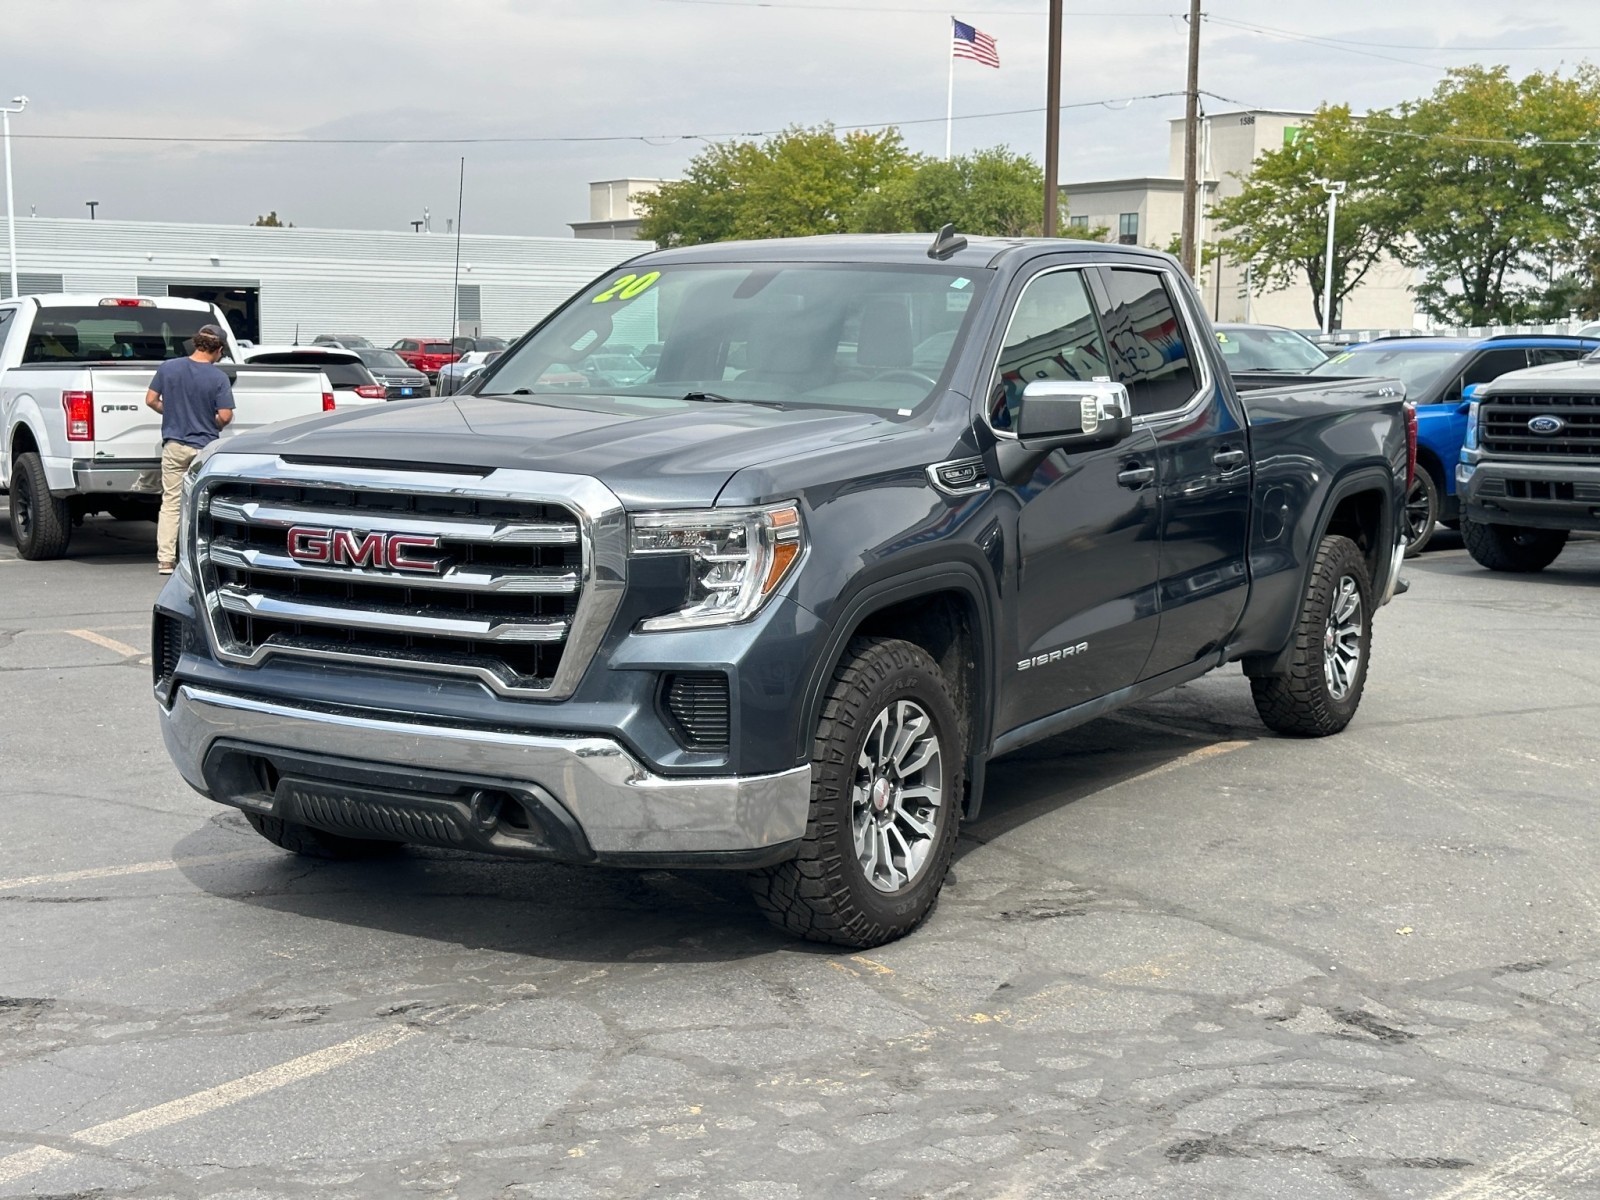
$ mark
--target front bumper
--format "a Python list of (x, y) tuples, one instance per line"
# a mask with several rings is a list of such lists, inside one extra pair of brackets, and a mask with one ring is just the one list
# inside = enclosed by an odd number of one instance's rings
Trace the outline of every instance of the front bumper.
[(601, 736), (560, 736), (453, 727), (294, 705), (181, 683), (161, 716), (165, 746), (190, 786), (219, 802), (352, 835), (450, 846), (507, 855), (628, 865), (755, 866), (786, 860), (805, 831), (810, 798), (810, 767), (761, 776), (662, 777), (647, 770), (616, 741)]
[(1582, 463), (1538, 463), (1478, 459), (1458, 464), (1456, 480), (1464, 517), (1482, 524), (1574, 531), (1600, 531), (1600, 468)]

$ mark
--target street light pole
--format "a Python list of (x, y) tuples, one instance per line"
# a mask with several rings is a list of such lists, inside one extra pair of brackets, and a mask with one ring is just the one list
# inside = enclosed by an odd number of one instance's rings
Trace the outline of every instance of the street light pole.
[(1330, 333), (1334, 302), (1333, 291), (1335, 239), (1335, 227), (1338, 197), (1346, 191), (1347, 181), (1317, 180), (1328, 196), (1327, 241), (1326, 239), (1322, 332), (1325, 337)]
[(1048, 26), (1046, 134), (1044, 176), (1044, 208), (1042, 230), (1045, 237), (1057, 236), (1059, 215), (1059, 150), (1060, 134), (1063, 8), (1062, 0), (1050, 0)]
[(12, 113), (21, 113), (29, 103), (26, 96), (14, 97), (12, 103), (15, 107), (0, 106), (0, 125), (3, 129), (5, 178), (8, 230), (9, 260), (11, 297), (16, 298), (19, 293), (18, 271), (15, 232), (15, 205), (14, 200), (9, 118)]

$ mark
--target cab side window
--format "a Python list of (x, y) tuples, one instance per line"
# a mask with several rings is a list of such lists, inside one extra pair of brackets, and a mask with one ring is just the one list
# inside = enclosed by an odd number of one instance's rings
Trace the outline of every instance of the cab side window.
[(1105, 342), (1098, 325), (1086, 281), (1080, 270), (1057, 270), (1038, 275), (1028, 282), (1019, 297), (1005, 335), (990, 388), (989, 409), (991, 424), (998, 430), (1015, 430), (1025, 385), (1038, 380), (1080, 381), (1108, 377), (1110, 370)]
[(1580, 347), (1536, 347), (1528, 349), (1528, 366), (1540, 366), (1575, 361), (1586, 356), (1590, 352)]
[(1527, 349), (1519, 348), (1498, 348), (1481, 351), (1468, 362), (1459, 377), (1439, 400), (1443, 403), (1458, 403), (1466, 386), (1487, 383), (1511, 371), (1522, 369), (1529, 365)]
[(1189, 330), (1180, 317), (1161, 272), (1114, 268), (1104, 271), (1109, 297), (1109, 308), (1100, 316), (1110, 348), (1113, 379), (1128, 386), (1134, 416), (1151, 415), (1183, 408), (1193, 398), (1199, 386), (1197, 369), (1193, 361)]
[(0, 359), (3, 359), (6, 341), (12, 327), (12, 323), (16, 310), (12, 308), (0, 308)]

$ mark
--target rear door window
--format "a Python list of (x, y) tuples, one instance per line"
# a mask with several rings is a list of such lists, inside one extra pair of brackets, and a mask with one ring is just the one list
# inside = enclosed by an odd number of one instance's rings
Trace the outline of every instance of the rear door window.
[(1181, 318), (1161, 272), (1110, 267), (1103, 272), (1110, 301), (1100, 320), (1109, 344), (1113, 379), (1128, 386), (1134, 416), (1151, 415), (1183, 408), (1197, 393), (1199, 381), (1187, 328)]
[(1528, 366), (1550, 365), (1565, 362), (1575, 361), (1586, 356), (1590, 351), (1580, 347), (1535, 347), (1528, 350)]
[(432, 355), (451, 355), (457, 353), (457, 348), (451, 343), (447, 342), (425, 343), (422, 352)]

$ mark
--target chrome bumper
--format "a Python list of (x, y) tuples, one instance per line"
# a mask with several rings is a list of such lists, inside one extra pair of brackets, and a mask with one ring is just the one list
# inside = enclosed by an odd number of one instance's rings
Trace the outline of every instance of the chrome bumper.
[(74, 462), (72, 470), (73, 486), (69, 489), (52, 489), (53, 494), (137, 494), (160, 495), (162, 486), (161, 465), (159, 460), (127, 462), (114, 466), (99, 466), (80, 460)]
[(615, 741), (602, 737), (564, 737), (430, 726), (389, 719), (332, 713), (181, 684), (162, 716), (163, 735), (170, 755), (187, 781), (203, 794), (213, 795), (205, 775), (206, 760), (216, 742), (327, 756), (353, 764), (404, 770), (410, 768), (528, 786), (548, 794), (573, 818), (597, 856), (716, 856), (778, 847), (804, 836), (810, 799), (810, 767), (804, 766), (770, 776), (665, 777), (649, 772)]

